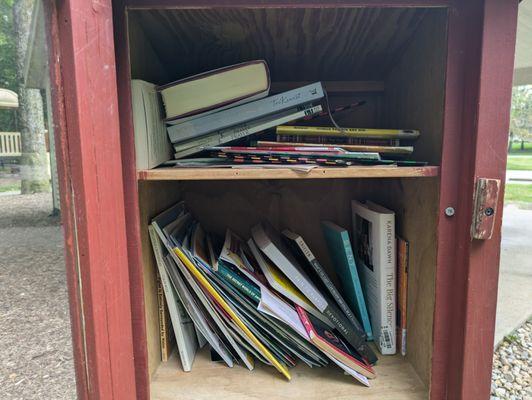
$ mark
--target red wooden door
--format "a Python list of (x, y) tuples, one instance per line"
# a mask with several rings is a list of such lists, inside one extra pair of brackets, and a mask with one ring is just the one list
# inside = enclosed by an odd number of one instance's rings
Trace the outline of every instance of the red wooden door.
[[(132, 0), (128, 1), (45, 0), (51, 57), (54, 109), (61, 182), (61, 195), (67, 254), (67, 266), (76, 371), (79, 399), (147, 399), (148, 393), (140, 253), (137, 189), (129, 98), (129, 82), (124, 8), (126, 3), (135, 7), (233, 5), (280, 5), (283, 1)], [(502, 193), (499, 199), (493, 238), (486, 240), (472, 240), (470, 236), (475, 181), (480, 177), (504, 180), (506, 147), (516, 23), (517, 0), (454, 1), (424, 0), (340, 1), (322, 2), (328, 6), (449, 6), (449, 37), (441, 182), (440, 211), (431, 390), (432, 399), (485, 399), (489, 397), (502, 207)], [(291, 5), (318, 6), (320, 1), (291, 1)], [(443, 210), (451, 205), (457, 211), (453, 217), (446, 217)]]

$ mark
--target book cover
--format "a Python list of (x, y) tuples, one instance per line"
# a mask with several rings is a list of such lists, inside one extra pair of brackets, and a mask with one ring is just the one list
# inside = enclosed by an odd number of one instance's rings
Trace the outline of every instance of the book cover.
[[(262, 252), (279, 268), (322, 314), (329, 305), (327, 300), (305, 273), (296, 259), (283, 244), (278, 234), (273, 228), (266, 224), (259, 224), (252, 228), (252, 236), (255, 242)], [(375, 363), (377, 358), (373, 351), (367, 345), (364, 337), (351, 332), (350, 339), (350, 344), (368, 359), (370, 363)]]
[(175, 154), (174, 158), (180, 158), (197, 153), (209, 147), (213, 147), (239, 139), (246, 137), (252, 134), (257, 133), (284, 123), (297, 120), (307, 115), (312, 115), (322, 110), (322, 106), (305, 105), (287, 110), (228, 128), (216, 131), (202, 137), (174, 145)]
[(171, 159), (172, 155), (172, 149), (162, 117), (162, 113), (157, 92), (154, 84), (140, 80), (131, 80), (131, 93), (133, 124), (135, 143), (136, 166), (138, 170), (145, 169), (151, 169)]
[(374, 340), (369, 317), (362, 289), (348, 232), (343, 228), (329, 221), (322, 221), (322, 230), (327, 243), (328, 248), (338, 276), (342, 278), (340, 280), (344, 294), (347, 298), (351, 310), (355, 311), (358, 318), (361, 321), (368, 340)]
[(333, 127), (296, 126), (281, 125), (276, 128), (277, 135), (282, 136), (286, 135), (307, 136), (320, 136), (343, 137), (365, 138), (374, 139), (416, 139), (420, 134), (418, 130), (384, 129), (358, 128), (344, 128), (340, 129)]
[(407, 335), (407, 302), (408, 280), (409, 252), (410, 243), (409, 242), (397, 236), (397, 318), (397, 341), (401, 355), (405, 356), (407, 349), (406, 343)]
[(156, 88), (160, 92), (164, 103), (166, 114), (166, 121), (170, 121), (228, 106), (233, 106), (238, 102), (260, 98), (269, 94), (270, 80), (268, 66), (264, 60), (255, 60), (225, 67), (205, 72), (163, 85)]
[(310, 147), (327, 146), (333, 148), (340, 148), (348, 151), (357, 152), (375, 152), (383, 154), (410, 155), (413, 151), (413, 146), (390, 146), (368, 145), (353, 145), (347, 144), (329, 145), (317, 143), (293, 142), (257, 141), (257, 146), (261, 148), (264, 147), (282, 147), (286, 146), (299, 147)]
[(199, 118), (195, 118), (179, 124), (168, 126), (168, 134), (172, 143), (178, 143), (216, 131), (255, 120), (270, 115), (306, 104), (319, 101), (323, 96), (323, 90), (320, 82), (316, 82), (302, 87), (224, 110)]
[(187, 372), (191, 370), (193, 361), (198, 348), (196, 334), (194, 325), (188, 313), (170, 281), (166, 268), (163, 248), (154, 227), (150, 225), (148, 228), (150, 238), (156, 261), (158, 271), (164, 291), (164, 295), (166, 299), (178, 350), (183, 370)]
[(395, 232), (395, 216), (394, 212), (369, 201), (363, 203), (352, 200), (353, 236), (355, 253), (371, 322), (374, 339), (379, 350), (383, 355), (395, 354), (396, 350), (396, 265)]
[(328, 307), (324, 313), (330, 320), (334, 322), (338, 330), (349, 343), (354, 340), (350, 337), (354, 332), (361, 337), (370, 340), (364, 328), (354, 314), (352, 310), (344, 299), (331, 280), (302, 237), (294, 232), (284, 229), (283, 234), (290, 242), (295, 254), (299, 254), (301, 259), (311, 266), (317, 276), (321, 281), (332, 296), (338, 307), (334, 303), (330, 302)]
[(276, 140), (282, 143), (286, 142), (309, 143), (315, 144), (344, 145), (378, 146), (395, 147), (401, 146), (401, 141), (398, 139), (381, 139), (349, 137), (345, 136), (340, 137), (326, 136), (318, 135), (320, 136), (292, 135), (276, 135)]
[(309, 336), (312, 343), (326, 354), (330, 355), (344, 364), (370, 379), (374, 379), (376, 375), (372, 367), (365, 359), (361, 357), (345, 345), (341, 339), (329, 328), (322, 325), (317, 321), (311, 317), (300, 307), (296, 305), (296, 310)]

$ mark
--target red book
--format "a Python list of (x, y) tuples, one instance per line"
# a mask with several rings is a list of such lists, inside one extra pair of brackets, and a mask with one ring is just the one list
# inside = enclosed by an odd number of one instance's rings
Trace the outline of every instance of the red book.
[(343, 364), (368, 378), (372, 379), (376, 377), (375, 372), (372, 367), (368, 362), (346, 346), (343, 342), (331, 329), (315, 319), (309, 316), (304, 309), (295, 304), (296, 309), (303, 324), (309, 336), (312, 343), (322, 351), (337, 360)]

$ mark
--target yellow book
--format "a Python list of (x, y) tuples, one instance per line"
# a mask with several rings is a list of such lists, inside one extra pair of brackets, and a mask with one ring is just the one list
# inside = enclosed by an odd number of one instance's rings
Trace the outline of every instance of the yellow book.
[(280, 125), (276, 129), (277, 135), (310, 136), (335, 137), (361, 138), (378, 139), (414, 139), (420, 136), (419, 130), (382, 129), (358, 128), (348, 128), (338, 129), (334, 127), (293, 126)]
[(270, 361), (275, 368), (280, 372), (289, 380), (291, 380), (291, 376), (287, 368), (280, 363), (271, 353), (256, 337), (240, 319), (233, 310), (212, 286), (206, 278), (199, 272), (195, 266), (177, 246), (173, 250), (192, 275), (196, 278), (200, 285), (204, 287), (215, 300), (241, 329), (254, 345), (259, 349), (266, 359)]

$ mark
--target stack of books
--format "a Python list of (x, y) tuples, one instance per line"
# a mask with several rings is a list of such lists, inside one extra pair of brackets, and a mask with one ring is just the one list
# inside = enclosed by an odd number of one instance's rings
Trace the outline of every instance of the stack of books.
[[(373, 366), (378, 359), (367, 341), (374, 340), (382, 354), (395, 354), (395, 271), (395, 261), (388, 266), (368, 253), (368, 243), (382, 248), (372, 250), (376, 257), (396, 251), (390, 248), (390, 219), (393, 227), (393, 213), (372, 203), (353, 203), (353, 218), (380, 218), (374, 230), (380, 236), (368, 238), (364, 223), (356, 219), (357, 251), (353, 251), (347, 231), (329, 221), (322, 221), (323, 237), (332, 255), (337, 274), (343, 277), (341, 290), (336, 287), (301, 235), (289, 230), (278, 232), (265, 222), (253, 227), (246, 241), (227, 229), (224, 241), (205, 231), (188, 210), (183, 201), (153, 218), (149, 231), (183, 369), (190, 372), (197, 350), (204, 345), (210, 346), (212, 359), (232, 367), (238, 364), (250, 370), (254, 370), (256, 361), (274, 367), (287, 379), (291, 379), (290, 368), (301, 362), (313, 368), (335, 365), (367, 387), (376, 375)], [(362, 263), (360, 279), (355, 259)], [(367, 209), (369, 214), (365, 214), (361, 209)]]
[[(226, 67), (200, 74), (157, 87), (150, 83), (137, 80), (132, 80), (132, 100), (138, 169), (149, 169), (166, 162), (182, 167), (181, 159), (202, 156), (193, 165), (214, 166), (207, 158), (218, 158), (219, 166), (259, 164), (311, 164), (328, 166), (375, 165), (391, 164), (401, 166), (423, 165), (426, 163), (403, 160), (414, 151), (411, 142), (419, 136), (419, 131), (413, 130), (341, 128), (308, 125), (319, 123), (320, 119), (328, 118), (333, 114), (356, 109), (365, 103), (357, 102), (329, 109), (321, 82), (317, 82), (281, 93), (269, 96), (270, 86), (269, 70), (265, 60), (256, 60)], [(276, 136), (276, 140), (262, 140), (269, 131)], [(223, 146), (236, 141), (245, 145)], [(251, 138), (256, 142), (253, 147), (247, 146)], [(160, 106), (158, 95), (162, 100), (164, 108)], [(306, 126), (293, 125), (302, 121)], [(254, 134), (262, 134), (258, 141)], [(174, 161), (169, 161), (173, 151)]]

